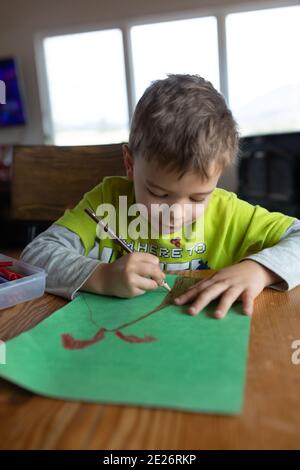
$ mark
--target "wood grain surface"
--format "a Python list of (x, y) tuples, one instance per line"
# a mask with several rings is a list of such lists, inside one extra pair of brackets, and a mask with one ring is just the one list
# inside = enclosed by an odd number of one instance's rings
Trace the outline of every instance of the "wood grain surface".
[[(300, 339), (300, 287), (284, 294), (267, 288), (255, 301), (255, 311), (252, 321), (244, 412), (237, 417), (135, 407), (84, 403), (50, 399), (35, 395), (0, 379), (0, 449), (189, 449), (296, 449), (300, 447), (300, 365), (294, 365), (291, 360), (291, 343), (296, 339)], [(0, 312), (0, 339), (8, 339), (35, 325), (67, 302), (63, 299), (47, 294), (41, 298)], [(184, 271), (182, 275), (196, 277), (210, 274), (205, 271)]]
[(14, 219), (26, 221), (55, 221), (64, 213), (65, 209), (74, 207), (81, 199), (83, 194), (95, 187), (107, 175), (125, 175), (125, 169), (122, 154), (122, 144), (108, 144), (106, 145), (63, 147), (50, 145), (46, 146), (33, 145), (29, 146), (14, 146), (12, 181), (12, 214)]

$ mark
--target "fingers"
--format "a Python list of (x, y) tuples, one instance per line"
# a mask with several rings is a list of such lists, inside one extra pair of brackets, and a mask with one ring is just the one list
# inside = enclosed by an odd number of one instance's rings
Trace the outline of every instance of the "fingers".
[(158, 285), (162, 285), (164, 281), (165, 275), (160, 268), (159, 263), (159, 258), (149, 253), (135, 252), (131, 254), (132, 258), (132, 262), (135, 264), (133, 270), (141, 276), (150, 277), (154, 279)]
[(142, 292), (149, 291), (156, 289), (158, 287), (158, 283), (154, 280), (146, 277), (141, 276), (136, 274), (137, 275), (134, 275), (132, 279), (132, 283), (135, 287), (135, 289), (138, 289), (144, 291)]
[(141, 276), (142, 277), (147, 278), (151, 277), (154, 281), (155, 283), (155, 287), (162, 284), (164, 280), (166, 275), (161, 271), (160, 267), (155, 265), (151, 263), (139, 263), (136, 267), (135, 272)]
[(243, 313), (250, 316), (253, 314), (254, 302), (255, 297), (250, 291), (246, 291), (242, 293), (241, 298), (241, 299), (243, 303)]
[(188, 300), (190, 300), (195, 297), (195, 293), (199, 293), (205, 289), (206, 289), (215, 283), (216, 283), (216, 279), (212, 279), (212, 275), (207, 278), (203, 279), (189, 287), (187, 289), (184, 293), (177, 297), (176, 296), (175, 302), (179, 304), (184, 304)]
[(130, 295), (138, 295), (142, 292), (152, 290), (163, 284), (166, 275), (161, 270), (159, 264), (159, 259), (155, 256), (149, 253), (134, 252), (122, 258), (120, 262), (120, 268), (126, 280), (127, 288), (129, 289)]
[(175, 304), (184, 304), (196, 298), (192, 305), (189, 307), (188, 312), (194, 315), (198, 314), (201, 310), (207, 306), (212, 300), (216, 298), (224, 292), (214, 314), (216, 318), (220, 319), (224, 318), (235, 301), (241, 299), (243, 303), (243, 313), (247, 315), (252, 315), (253, 313), (254, 300), (255, 296), (248, 290), (241, 292), (241, 288), (234, 287), (230, 288), (223, 282), (218, 282), (205, 290), (197, 291), (197, 289), (191, 290), (182, 295), (179, 300), (175, 299)]
[[(218, 297), (222, 292), (228, 288), (227, 284), (223, 282), (218, 282), (209, 288), (197, 294), (196, 292), (196, 299), (188, 309), (188, 313), (195, 315), (197, 314), (205, 307), (214, 299)], [(193, 294), (194, 296), (195, 298), (195, 294)]]
[(241, 289), (233, 288), (229, 288), (222, 296), (220, 301), (214, 313), (216, 318), (221, 319), (225, 317), (228, 311), (234, 302), (237, 300), (241, 293)]
[(131, 259), (137, 262), (143, 262), (150, 263), (155, 265), (159, 265), (159, 258), (156, 256), (149, 253), (138, 252), (134, 252), (130, 254)]
[(179, 296), (174, 299), (174, 302), (178, 305), (182, 305), (192, 300), (197, 296), (199, 292), (196, 286), (192, 286), (194, 287), (189, 289), (188, 290)]
[(216, 284), (216, 281), (210, 278), (208, 279), (204, 279), (189, 287), (184, 293), (179, 296), (175, 298), (175, 303), (179, 305), (181, 305), (191, 301), (192, 300), (201, 292), (213, 285)]

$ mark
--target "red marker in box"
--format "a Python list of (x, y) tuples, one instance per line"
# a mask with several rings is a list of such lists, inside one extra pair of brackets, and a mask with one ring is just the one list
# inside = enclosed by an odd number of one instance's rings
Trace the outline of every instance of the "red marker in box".
[(20, 274), (3, 267), (0, 267), (0, 276), (2, 276), (8, 280), (11, 281), (19, 279), (23, 277), (24, 276)]
[(13, 265), (13, 263), (8, 261), (0, 261), (0, 268), (3, 267), (8, 267)]

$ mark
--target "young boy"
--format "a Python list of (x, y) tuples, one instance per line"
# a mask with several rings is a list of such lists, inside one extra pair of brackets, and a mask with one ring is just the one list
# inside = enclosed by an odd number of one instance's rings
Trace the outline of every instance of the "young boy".
[[(279, 213), (271, 213), (259, 206), (253, 206), (237, 198), (235, 194), (216, 187), (223, 170), (235, 161), (238, 151), (238, 135), (237, 126), (221, 94), (207, 81), (197, 75), (168, 75), (167, 79), (154, 81), (137, 104), (132, 122), (128, 145), (122, 145), (127, 177), (108, 177), (91, 191), (87, 193), (74, 209), (68, 211), (47, 230), (31, 242), (21, 254), (24, 260), (42, 267), (48, 272), (46, 291), (72, 299), (80, 290), (121, 297), (132, 297), (157, 288), (165, 277), (164, 270), (171, 270), (211, 268), (218, 271), (206, 280), (200, 281), (174, 301), (178, 304), (191, 303), (187, 311), (194, 316), (214, 299), (220, 297), (215, 313), (216, 318), (223, 318), (235, 300), (242, 300), (244, 314), (252, 315), (254, 298), (267, 286), (280, 290), (288, 290), (300, 283), (300, 221)], [(96, 225), (83, 211), (88, 206), (95, 212), (101, 204), (112, 204), (118, 213), (120, 201), (119, 196), (127, 196), (127, 207), (134, 203), (144, 204), (150, 214), (154, 204), (176, 205), (183, 210), (179, 216), (174, 213), (166, 228), (158, 218), (158, 237), (154, 239), (148, 236), (134, 240), (127, 235), (126, 241), (136, 252), (128, 254), (121, 253), (115, 243), (96, 234)], [(184, 208), (189, 205), (191, 212), (190, 222), (192, 226), (200, 220), (199, 207), (204, 207), (204, 238), (191, 242), (182, 233)], [(116, 232), (122, 237), (121, 223), (124, 213), (117, 215)], [(130, 223), (132, 215), (125, 215), (125, 225)]]

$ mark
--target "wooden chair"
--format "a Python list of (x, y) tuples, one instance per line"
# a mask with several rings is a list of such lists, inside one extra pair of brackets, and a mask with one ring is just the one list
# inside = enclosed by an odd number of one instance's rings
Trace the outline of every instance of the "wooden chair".
[(62, 215), (65, 209), (74, 207), (84, 194), (98, 184), (105, 176), (116, 175), (125, 175), (125, 169), (122, 156), (122, 144), (112, 144), (108, 145), (63, 147), (53, 146), (15, 146), (13, 151), (12, 184), (11, 198), (12, 202), (12, 219), (27, 222), (29, 226), (28, 242), (36, 235), (36, 229), (40, 223), (49, 223), (54, 221)]

